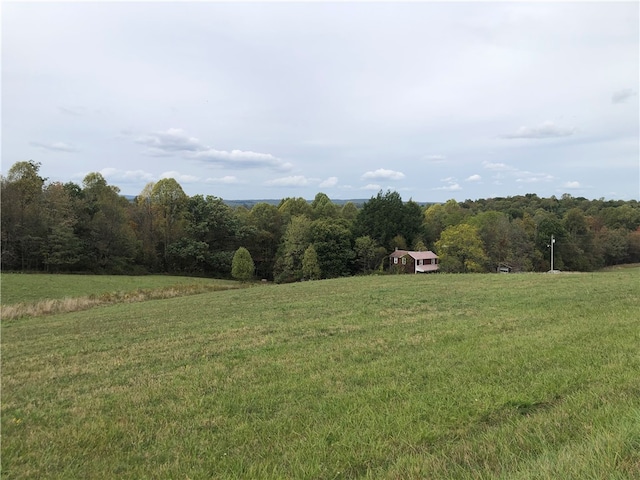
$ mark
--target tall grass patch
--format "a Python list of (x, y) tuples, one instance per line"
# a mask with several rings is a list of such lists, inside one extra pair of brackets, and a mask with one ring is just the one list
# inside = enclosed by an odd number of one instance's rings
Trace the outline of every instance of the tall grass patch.
[(117, 293), (132, 292), (138, 290), (155, 290), (175, 287), (216, 285), (221, 286), (234, 286), (236, 282), (225, 280), (164, 275), (129, 276), (121, 275), (85, 275), (2, 273), (0, 280), (2, 299), (2, 305), (25, 304), (32, 304), (45, 300), (87, 297), (97, 297)]
[(128, 303), (175, 297), (244, 287), (237, 282), (199, 278), (168, 276), (105, 276), (93, 275), (5, 274), (2, 282), (3, 303), (0, 311), (2, 320), (12, 320), (26, 316), (38, 316), (87, 310), (98, 306), (119, 303)]
[(362, 277), (225, 291), (149, 302), (106, 306), (88, 311), (2, 323), (2, 475), (7, 478), (274, 478), (637, 478), (640, 465), (640, 324), (638, 320), (640, 269), (631, 269), (605, 273), (565, 275), (454, 275)]

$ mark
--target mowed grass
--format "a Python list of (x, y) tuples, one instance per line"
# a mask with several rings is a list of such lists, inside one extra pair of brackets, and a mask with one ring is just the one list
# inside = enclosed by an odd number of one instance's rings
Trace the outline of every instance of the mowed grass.
[(2, 322), (2, 478), (173, 478), (412, 479), (435, 478), (486, 479), (640, 479), (640, 268), (593, 274), (452, 275), (360, 277), (223, 291), (172, 299), (98, 307), (88, 311)]

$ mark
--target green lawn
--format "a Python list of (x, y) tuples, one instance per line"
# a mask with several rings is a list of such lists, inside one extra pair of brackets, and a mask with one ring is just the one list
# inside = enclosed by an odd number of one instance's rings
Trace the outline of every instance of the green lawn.
[(360, 277), (222, 291), (172, 299), (104, 306), (80, 312), (2, 322), (2, 478), (232, 478), (324, 479), (339, 478), (403, 479), (444, 478), (479, 479), (640, 479), (640, 268), (592, 274), (450, 275)]

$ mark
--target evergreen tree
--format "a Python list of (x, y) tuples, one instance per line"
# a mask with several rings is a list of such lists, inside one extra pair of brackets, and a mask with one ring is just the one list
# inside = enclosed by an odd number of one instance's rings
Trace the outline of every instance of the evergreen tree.
[(378, 243), (387, 247), (391, 239), (399, 233), (402, 216), (402, 200), (399, 194), (396, 192), (387, 191), (385, 195), (381, 190), (376, 196), (367, 201), (359, 211), (356, 220), (356, 235), (361, 236), (368, 235)]
[(73, 202), (68, 192), (61, 183), (55, 182), (47, 186), (43, 193), (43, 216), (47, 230), (46, 240), (42, 249), (43, 261), (48, 270), (55, 272), (73, 269), (80, 261), (82, 248), (80, 240), (76, 235), (74, 230), (77, 220), (73, 207)]
[(349, 201), (343, 205), (343, 206), (340, 210), (340, 216), (344, 219), (351, 223), (355, 222), (358, 214), (358, 209), (354, 203)]
[(231, 273), (234, 278), (243, 282), (251, 280), (253, 277), (255, 268), (253, 260), (248, 250), (244, 247), (239, 247), (233, 256)]
[(318, 193), (311, 204), (312, 212), (312, 219), (327, 218), (334, 218), (338, 216), (339, 212), (338, 208), (330, 199), (326, 194), (322, 193)]
[(355, 231), (357, 236), (364, 236), (368, 235), (378, 243), (386, 247), (391, 247), (392, 239), (398, 235), (403, 236), (406, 242), (412, 243), (415, 237), (420, 235), (422, 229), (423, 215), (421, 207), (411, 200), (404, 204), (398, 192), (387, 191), (384, 195), (381, 191), (364, 204), (362, 209), (358, 211), (358, 215), (355, 222)]

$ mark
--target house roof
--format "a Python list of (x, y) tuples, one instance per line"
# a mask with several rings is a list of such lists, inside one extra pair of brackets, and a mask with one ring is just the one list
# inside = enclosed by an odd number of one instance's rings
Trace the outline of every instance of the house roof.
[(430, 251), (414, 251), (398, 250), (393, 251), (390, 256), (392, 258), (399, 258), (403, 257), (407, 255), (411, 256), (414, 260), (423, 259), (434, 259), (439, 258), (434, 252)]

